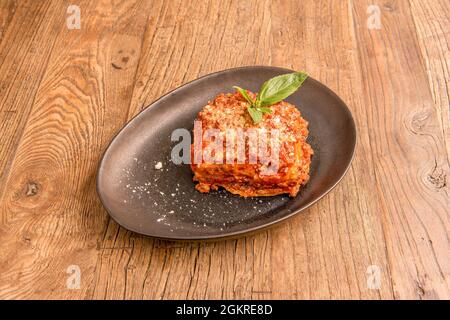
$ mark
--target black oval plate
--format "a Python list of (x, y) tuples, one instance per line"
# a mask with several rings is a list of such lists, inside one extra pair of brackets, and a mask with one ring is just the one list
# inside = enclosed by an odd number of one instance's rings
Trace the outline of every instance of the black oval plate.
[[(104, 206), (112, 218), (126, 229), (149, 236), (174, 240), (190, 240), (213, 239), (235, 236), (267, 227), (294, 215), (317, 201), (332, 189), (342, 178), (348, 169), (354, 154), (356, 139), (355, 125), (349, 110), (343, 101), (329, 89), (314, 79), (308, 78), (301, 88), (286, 100), (298, 106), (304, 118), (309, 121), (309, 141), (314, 150), (309, 181), (295, 198), (280, 196), (256, 198), (242, 198), (223, 191), (201, 194), (195, 190), (190, 165), (175, 165), (170, 160), (171, 149), (178, 142), (171, 142), (171, 132), (177, 128), (185, 128), (192, 132), (193, 122), (197, 114), (207, 102), (221, 92), (232, 92), (235, 85), (255, 91), (269, 78), (294, 71), (275, 67), (253, 66), (222, 71), (205, 76), (182, 86), (160, 98), (139, 114), (120, 131), (108, 147), (101, 161), (97, 178), (97, 191)], [(164, 165), (161, 170), (154, 169), (158, 161)]]

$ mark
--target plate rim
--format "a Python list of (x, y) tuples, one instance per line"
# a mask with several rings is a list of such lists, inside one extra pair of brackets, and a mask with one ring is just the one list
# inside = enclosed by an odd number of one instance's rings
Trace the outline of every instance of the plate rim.
[(139, 117), (143, 116), (147, 111), (151, 110), (151, 106), (164, 99), (166, 99), (180, 90), (200, 80), (204, 79), (224, 73), (246, 69), (271, 69), (275, 71), (288, 73), (296, 71), (283, 67), (259, 65), (253, 65), (249, 66), (245, 66), (230, 68), (210, 73), (189, 81), (166, 93), (150, 103), (143, 109), (124, 124), (113, 136), (103, 151), (99, 163), (96, 174), (96, 192), (103, 207), (111, 218), (119, 225), (132, 232), (157, 239), (172, 241), (206, 241), (210, 240), (214, 241), (235, 238), (254, 233), (258, 231), (262, 231), (286, 221), (319, 201), (336, 187), (346, 175), (354, 159), (357, 143), (357, 135), (356, 124), (350, 109), (344, 101), (332, 90), (324, 84), (308, 75), (308, 80), (316, 83), (326, 91), (342, 105), (351, 122), (351, 132), (354, 139), (350, 159), (346, 166), (334, 184), (329, 187), (317, 198), (295, 210), (273, 221), (267, 222), (260, 225), (241, 230), (212, 235), (181, 236), (165, 237), (151, 234), (136, 230), (119, 221), (106, 205), (100, 186), (100, 178), (103, 172), (105, 157), (115, 141), (132, 122)]

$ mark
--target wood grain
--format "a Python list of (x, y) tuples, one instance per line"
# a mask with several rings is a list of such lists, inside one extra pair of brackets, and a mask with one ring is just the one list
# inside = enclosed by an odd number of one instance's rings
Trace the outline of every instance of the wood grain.
[(14, 156), (24, 127), (34, 101), (37, 90), (49, 59), (49, 55), (55, 42), (57, 35), (60, 31), (60, 27), (64, 22), (64, 16), (56, 13), (60, 10), (65, 10), (63, 5), (51, 5), (47, 0), (36, 3), (32, 1), (12, 1), (8, 0), (1, 3), (0, 30), (0, 86), (0, 130), (1, 134), (0, 141), (0, 195), (5, 187), (6, 175)]
[[(420, 1), (412, 0), (383, 1), (379, 3), (382, 24), (380, 30), (367, 28), (368, 8), (372, 1), (361, 0), (249, 1), (163, 1), (20, 1), (7, 0), (0, 3), (0, 216), (0, 239), (3, 244), (0, 253), (0, 299), (198, 299), (209, 298), (242, 299), (450, 299), (448, 170), (449, 152), (449, 10), (445, 0)], [(358, 128), (357, 152), (350, 170), (338, 187), (304, 213), (275, 228), (235, 240), (203, 243), (180, 243), (150, 239), (125, 230), (108, 217), (96, 196), (95, 177), (100, 156), (112, 136), (130, 119), (158, 97), (184, 83), (211, 72), (244, 65), (273, 65), (306, 71), (335, 91), (350, 107)], [(68, 30), (65, 23), (69, 3), (79, 5), (81, 12), (81, 30)], [(80, 289), (69, 289), (66, 284), (70, 265), (80, 266), (81, 284)], [(381, 272), (381, 284), (377, 290), (367, 286), (369, 266), (376, 266)]]
[[(400, 1), (394, 5), (384, 7), (382, 32), (377, 33), (362, 27), (357, 28), (358, 40), (368, 45), (359, 47), (362, 73), (366, 74), (363, 87), (366, 105), (374, 112), (368, 126), (373, 127), (372, 151), (376, 159), (374, 170), (377, 178), (377, 191), (382, 207), (383, 230), (389, 255), (396, 297), (421, 298), (433, 298), (448, 296), (448, 269), (450, 260), (448, 258), (448, 237), (446, 233), (449, 229), (448, 210), (448, 199), (445, 185), (437, 185), (431, 182), (429, 178), (435, 170), (446, 170), (445, 146), (442, 132), (439, 127), (422, 57), (418, 45), (411, 11), (407, 2)], [(371, 3), (359, 1), (355, 3), (356, 21), (366, 19), (358, 14)], [(397, 23), (402, 17), (406, 18), (402, 24)]]
[[(450, 120), (449, 107), (450, 103), (449, 99), (450, 85), (449, 73), (450, 57), (449, 49), (450, 33), (449, 15), (450, 9), (446, 1), (431, 1), (423, 2), (415, 0), (411, 2), (411, 10), (415, 25), (419, 46), (426, 68), (431, 91), (435, 105), (436, 113), (439, 124), (439, 129), (443, 132), (443, 136), (446, 143), (447, 151), (447, 161), (450, 161), (450, 137), (449, 118)], [(437, 179), (442, 184), (442, 174), (436, 171)]]

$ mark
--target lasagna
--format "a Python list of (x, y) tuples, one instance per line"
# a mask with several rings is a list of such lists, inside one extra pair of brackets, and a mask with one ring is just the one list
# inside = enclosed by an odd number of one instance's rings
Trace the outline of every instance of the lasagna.
[[(194, 130), (194, 142), (191, 147), (191, 167), (194, 175), (193, 179), (196, 183), (196, 189), (202, 193), (206, 193), (221, 187), (234, 194), (244, 197), (269, 196), (287, 194), (292, 197), (296, 196), (301, 186), (307, 183), (309, 179), (310, 164), (313, 150), (306, 140), (308, 136), (308, 122), (302, 118), (300, 111), (292, 104), (282, 101), (268, 107), (271, 111), (264, 114), (260, 122), (255, 123), (247, 110), (248, 104), (240, 92), (219, 94), (216, 98), (208, 103), (199, 113), (196, 122), (198, 128)], [(263, 160), (258, 157), (254, 157), (251, 150), (261, 150), (260, 146), (255, 149), (254, 142), (266, 141), (266, 154), (277, 153)], [(257, 132), (259, 138), (255, 140), (249, 132)], [(237, 143), (238, 137), (243, 137), (242, 144)], [(255, 98), (255, 93), (247, 92), (251, 97)], [(212, 143), (221, 148), (211, 148)], [(275, 158), (276, 166), (271, 163)], [(207, 131), (216, 133), (207, 135)], [(205, 157), (208, 152), (210, 157)], [(267, 170), (270, 165), (272, 170)]]

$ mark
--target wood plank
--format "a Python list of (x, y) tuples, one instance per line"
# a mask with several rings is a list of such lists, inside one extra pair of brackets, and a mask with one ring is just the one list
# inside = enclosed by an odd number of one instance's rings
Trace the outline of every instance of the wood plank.
[[(425, 67), (427, 71), (428, 79), (433, 97), (437, 114), (439, 125), (445, 139), (447, 150), (447, 161), (450, 162), (450, 127), (449, 122), (450, 116), (449, 112), (450, 98), (450, 80), (449, 76), (450, 72), (450, 21), (450, 9), (447, 1), (443, 0), (434, 0), (423, 2), (424, 1), (411, 0), (411, 9), (422, 57), (425, 59)], [(435, 185), (442, 188), (446, 181), (446, 173), (438, 169), (429, 177)]]
[(49, 56), (59, 31), (57, 27), (63, 23), (64, 16), (60, 13), (63, 8), (63, 3), (50, 5), (49, 1), (2, 1), (0, 8), (0, 120), (0, 198), (3, 192), (7, 175), (19, 141), (23, 131), (45, 68), (48, 62)]
[[(186, 2), (178, 1), (164, 2), (161, 10), (162, 14), (155, 18), (156, 25), (148, 27), (145, 36), (142, 58), (137, 75), (130, 111), (130, 118), (156, 98), (183, 83), (194, 79), (201, 75), (234, 66), (269, 63), (270, 57), (267, 53), (269, 42), (269, 2), (253, 1), (236, 3), (229, 1)], [(116, 248), (108, 262), (108, 267), (119, 278), (113, 282), (126, 284), (126, 298), (215, 298), (252, 297), (251, 281), (254, 275), (253, 264), (253, 237), (217, 243), (198, 244), (180, 244), (140, 239), (120, 230), (115, 226), (110, 226), (104, 246)], [(96, 288), (96, 297), (118, 298), (117, 291), (124, 292), (121, 285), (109, 287), (104, 283)], [(268, 277), (256, 277), (258, 288), (265, 288)], [(128, 245), (132, 246), (132, 254), (126, 262), (122, 257)], [(266, 241), (254, 244), (259, 252), (266, 247)], [(133, 265), (133, 272), (121, 273), (125, 266)], [(253, 12), (256, 18), (249, 20), (244, 18)], [(134, 277), (138, 274), (145, 274), (144, 284), (141, 277)], [(241, 51), (249, 51), (253, 54), (242, 55)], [(253, 46), (261, 37), (261, 45)], [(178, 24), (173, 24), (176, 15)]]
[[(359, 64), (353, 28), (353, 19), (349, 2), (337, 1), (315, 1), (289, 2), (279, 1), (273, 6), (275, 8), (272, 28), (274, 53), (273, 65), (292, 65), (292, 69), (304, 69), (338, 93), (348, 104), (354, 114), (358, 130), (358, 138), (356, 155), (351, 168), (347, 175), (334, 191), (282, 229), (270, 231), (272, 242), (279, 244), (283, 249), (273, 248), (272, 255), (273, 265), (284, 266), (281, 273), (278, 268), (272, 270), (273, 294), (280, 298), (388, 298), (392, 297), (392, 287), (382, 233), (382, 223), (379, 217), (380, 203), (371, 196), (375, 183), (375, 177), (366, 174), (368, 165), (373, 164), (373, 159), (370, 155), (369, 129), (365, 124), (366, 118), (370, 116), (361, 100), (361, 76), (358, 69)], [(386, 273), (381, 279), (381, 290), (368, 290), (366, 269), (372, 265), (376, 265)]]
[[(51, 55), (35, 100), (27, 125), (17, 149), (0, 207), (4, 222), (0, 236), (4, 245), (9, 248), (0, 265), (0, 295), (4, 298), (81, 298), (91, 296), (95, 283), (94, 272), (99, 255), (97, 247), (105, 232), (107, 217), (99, 202), (95, 190), (95, 174), (101, 153), (106, 143), (123, 124), (127, 117), (134, 79), (139, 60), (142, 37), (150, 10), (150, 3), (145, 1), (129, 1), (118, 4), (92, 2), (78, 2), (81, 12), (81, 30), (68, 30), (64, 22), (57, 28), (61, 31)], [(80, 266), (82, 286), (80, 290), (69, 290), (66, 285), (67, 269), (71, 265)]]
[(372, 151), (375, 161), (376, 191), (382, 205), (380, 213), (383, 223), (383, 231), (386, 242), (395, 298), (409, 299), (430, 298), (449, 299), (449, 280), (450, 262), (448, 258), (448, 236), (449, 224), (447, 191), (430, 182), (429, 176), (436, 170), (446, 170), (447, 165), (444, 140), (428, 82), (427, 76), (416, 35), (413, 17), (407, 1), (396, 1), (382, 6), (382, 26), (380, 30), (366, 28), (366, 8), (372, 3), (368, 1), (352, 1), (363, 84), (363, 96), (365, 105), (372, 112), (367, 124), (370, 129)]

